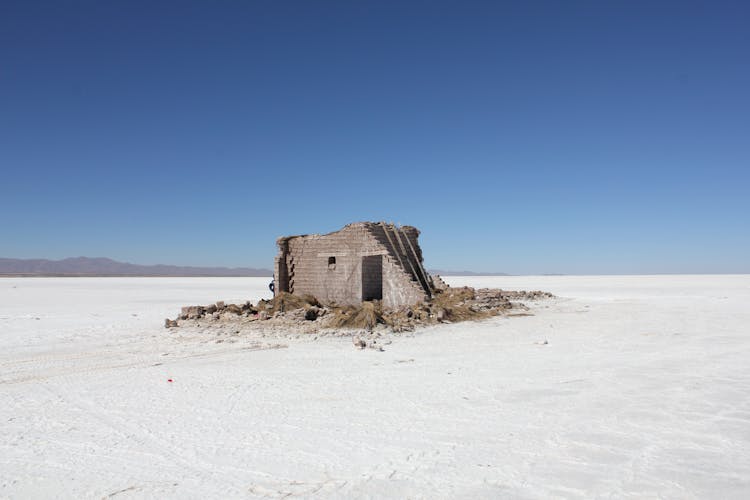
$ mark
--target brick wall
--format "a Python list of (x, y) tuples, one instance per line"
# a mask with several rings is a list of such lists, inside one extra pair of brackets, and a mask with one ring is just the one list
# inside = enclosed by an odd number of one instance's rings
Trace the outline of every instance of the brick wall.
[[(357, 304), (363, 299), (377, 295), (379, 281), (382, 282), (382, 300), (385, 307), (396, 307), (425, 300), (425, 293), (411, 271), (401, 268), (401, 262), (406, 263), (409, 256), (398, 248), (383, 243), (384, 233), (377, 237), (377, 225), (370, 223), (358, 223), (349, 225), (339, 231), (325, 235), (311, 235), (281, 238), (277, 242), (279, 246), (279, 253), (275, 261), (275, 278), (277, 289), (300, 295), (309, 294), (324, 302), (335, 302), (339, 304)], [(380, 267), (380, 277), (373, 267), (378, 260), (382, 263)], [(416, 244), (418, 232), (414, 228), (413, 238), (412, 245)], [(365, 265), (363, 274), (363, 260)]]

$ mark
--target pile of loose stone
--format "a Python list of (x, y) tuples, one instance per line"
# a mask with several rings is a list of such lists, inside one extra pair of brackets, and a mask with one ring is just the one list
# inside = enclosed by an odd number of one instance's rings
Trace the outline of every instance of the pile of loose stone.
[(220, 302), (204, 306), (198, 305), (183, 307), (177, 319), (165, 319), (165, 328), (189, 327), (204, 330), (231, 328), (234, 333), (257, 333), (276, 336), (305, 336), (310, 334), (344, 336), (354, 336), (356, 345), (357, 335), (377, 336), (381, 333), (397, 333), (414, 331), (418, 327), (436, 324), (482, 319), (507, 313), (514, 309), (528, 310), (524, 302), (554, 297), (550, 293), (539, 291), (510, 291), (495, 289), (449, 288), (437, 293), (431, 300), (411, 306), (394, 309), (384, 309), (379, 302), (364, 303), (360, 306), (339, 306), (335, 304), (322, 304), (313, 297), (300, 297), (280, 292), (273, 300), (261, 300), (257, 303), (227, 304)]

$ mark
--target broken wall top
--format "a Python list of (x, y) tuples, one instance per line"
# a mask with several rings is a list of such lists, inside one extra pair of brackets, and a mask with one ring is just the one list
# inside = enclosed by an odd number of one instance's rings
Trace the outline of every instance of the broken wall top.
[[(329, 236), (356, 227), (361, 227), (370, 230), (377, 228), (381, 226), (381, 222), (375, 222), (363, 221), (348, 224), (338, 230), (323, 234), (314, 233), (310, 234), (292, 235), (279, 237), (276, 241), (278, 246), (281, 246), (290, 240), (298, 238), (317, 238)], [(399, 227), (401, 231), (404, 231), (415, 239), (421, 234), (417, 227), (406, 225)], [(393, 226), (393, 224), (386, 224), (386, 226)]]

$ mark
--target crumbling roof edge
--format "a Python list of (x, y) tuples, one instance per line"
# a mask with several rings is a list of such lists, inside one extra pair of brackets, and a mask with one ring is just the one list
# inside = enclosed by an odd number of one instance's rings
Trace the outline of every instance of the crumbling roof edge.
[[(332, 235), (340, 232), (352, 227), (359, 226), (367, 228), (371, 226), (378, 226), (381, 222), (365, 221), (360, 221), (347, 224), (341, 228), (337, 230), (322, 234), (316, 233), (312, 233), (296, 235), (282, 236), (276, 239), (277, 245), (288, 241), (292, 239), (308, 237), (323, 237)], [(420, 233), (419, 229), (414, 226), (406, 225), (402, 226), (398, 226), (402, 229), (414, 229), (419, 235)]]
[[(295, 234), (288, 236), (279, 236), (276, 240), (276, 244), (280, 244), (296, 238), (306, 238), (314, 236), (329, 236), (340, 232), (351, 227), (358, 226), (366, 227), (372, 225), (377, 225), (379, 222), (364, 221), (359, 222), (352, 222), (337, 230), (322, 234), (317, 233), (299, 234)], [(406, 227), (412, 227), (410, 226), (403, 226)]]

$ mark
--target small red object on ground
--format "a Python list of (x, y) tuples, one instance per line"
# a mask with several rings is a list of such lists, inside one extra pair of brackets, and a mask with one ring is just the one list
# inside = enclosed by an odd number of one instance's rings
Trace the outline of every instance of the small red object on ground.
[(173, 379), (169, 378), (171, 379), (167, 379), (168, 382), (173, 382)]

